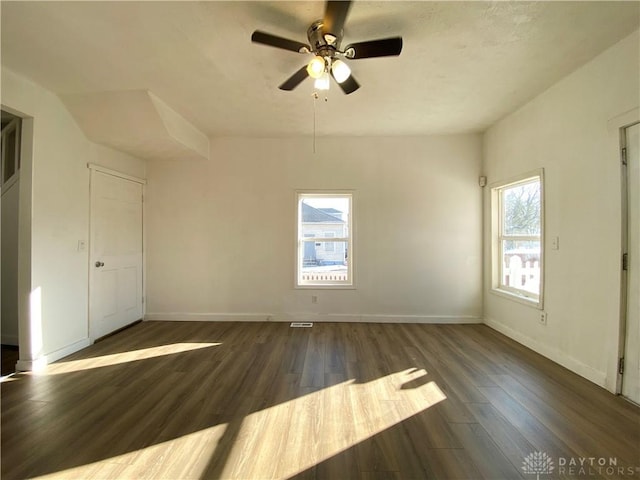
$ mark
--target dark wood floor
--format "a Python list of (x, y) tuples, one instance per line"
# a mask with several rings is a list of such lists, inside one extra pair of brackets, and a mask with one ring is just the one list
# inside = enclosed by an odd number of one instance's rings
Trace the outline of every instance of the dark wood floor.
[[(457, 479), (513, 479), (598, 478), (640, 478), (640, 409), (560, 367), (483, 325), (316, 324), (313, 328), (293, 329), (278, 323), (144, 322), (48, 367), (42, 374), (21, 374), (2, 384), (1, 476), (5, 479), (45, 476), (49, 478), (198, 478)], [(532, 463), (535, 458), (548, 457), (551, 463)]]

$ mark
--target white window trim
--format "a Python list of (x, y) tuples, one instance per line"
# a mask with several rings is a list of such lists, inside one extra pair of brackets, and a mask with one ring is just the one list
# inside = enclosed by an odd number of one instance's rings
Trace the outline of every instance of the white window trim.
[[(7, 191), (12, 185), (18, 181), (20, 171), (22, 139), (22, 118), (16, 117), (8, 123), (2, 133), (3, 138), (2, 140), (3, 148), (10, 133), (15, 132), (15, 150), (12, 152), (7, 152), (6, 147), (2, 149), (2, 159), (1, 157), (2, 167), (0, 170), (2, 174), (0, 181), (3, 191)], [(5, 180), (4, 175), (9, 161), (13, 167), (13, 174)], [(9, 158), (9, 153), (13, 153), (13, 157)]]
[[(545, 272), (545, 201), (544, 189), (545, 191), (544, 169), (540, 168), (506, 180), (493, 183), (490, 186), (491, 238), (491, 293), (541, 310), (544, 308)], [(499, 190), (537, 177), (540, 182), (540, 222), (541, 230), (539, 238), (540, 244), (540, 290), (538, 298), (529, 296), (529, 292), (501, 285), (502, 243), (500, 239), (501, 235), (501, 208), (499, 194)], [(531, 237), (524, 235), (525, 239)]]
[[(299, 190), (295, 192), (295, 206), (296, 223), (295, 234), (294, 289), (342, 289), (344, 290), (355, 289), (355, 259), (353, 246), (354, 230), (354, 212), (355, 196), (353, 190)], [(302, 282), (299, 275), (300, 247), (300, 242), (326, 242), (327, 238), (322, 236), (312, 237), (301, 237), (300, 228), (302, 224), (300, 216), (301, 210), (299, 206), (301, 201), (305, 198), (337, 197), (338, 196), (350, 197), (350, 208), (347, 225), (349, 237), (333, 237), (330, 241), (337, 242), (346, 242), (348, 251), (349, 259), (347, 266), (348, 271), (347, 276), (350, 282), (328, 281), (322, 284), (314, 283)]]

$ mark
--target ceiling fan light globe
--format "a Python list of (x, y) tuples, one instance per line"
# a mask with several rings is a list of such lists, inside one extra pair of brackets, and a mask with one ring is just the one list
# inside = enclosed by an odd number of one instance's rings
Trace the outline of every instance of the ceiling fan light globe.
[(351, 71), (348, 65), (344, 62), (340, 60), (335, 60), (332, 65), (332, 72), (335, 79), (340, 84), (347, 80), (351, 74)]
[(314, 86), (315, 90), (329, 90), (330, 86), (330, 78), (328, 73), (324, 72), (319, 78), (315, 79)]
[(309, 63), (307, 67), (307, 71), (310, 77), (317, 79), (321, 77), (325, 71), (325, 59), (319, 56), (315, 56)]

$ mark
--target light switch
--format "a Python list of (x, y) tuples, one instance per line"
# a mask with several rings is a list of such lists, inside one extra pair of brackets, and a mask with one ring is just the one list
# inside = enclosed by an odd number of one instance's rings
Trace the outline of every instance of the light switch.
[(554, 250), (559, 250), (559, 237), (557, 236), (553, 236), (551, 239), (551, 248)]
[(77, 247), (77, 251), (80, 252), (85, 251), (86, 249), (86, 241), (84, 240), (78, 240)]

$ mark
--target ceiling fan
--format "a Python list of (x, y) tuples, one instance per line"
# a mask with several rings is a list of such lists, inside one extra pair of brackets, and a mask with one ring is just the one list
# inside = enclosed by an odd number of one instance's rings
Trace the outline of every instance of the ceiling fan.
[(341, 51), (341, 43), (343, 36), (343, 28), (351, 3), (350, 1), (327, 1), (323, 19), (315, 21), (308, 29), (307, 36), (309, 44), (299, 42), (256, 30), (251, 37), (252, 42), (283, 49), (303, 54), (313, 54), (311, 61), (296, 72), (278, 87), (289, 92), (295, 88), (308, 77), (315, 78), (315, 88), (319, 90), (328, 90), (330, 83), (330, 75), (337, 82), (345, 94), (349, 94), (361, 87), (354, 78), (348, 65), (343, 59), (353, 60), (357, 59), (388, 56), (396, 56), (401, 53), (403, 44), (401, 37), (386, 38), (350, 44)]

